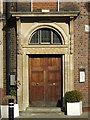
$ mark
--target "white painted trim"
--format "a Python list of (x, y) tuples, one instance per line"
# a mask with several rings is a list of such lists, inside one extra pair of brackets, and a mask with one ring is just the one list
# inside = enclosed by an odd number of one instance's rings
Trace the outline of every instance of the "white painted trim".
[(59, 0), (58, 1), (58, 13), (59, 11)]
[(50, 10), (48, 9), (42, 9), (42, 12), (50, 12)]
[(31, 12), (33, 12), (33, 0), (31, 0)]

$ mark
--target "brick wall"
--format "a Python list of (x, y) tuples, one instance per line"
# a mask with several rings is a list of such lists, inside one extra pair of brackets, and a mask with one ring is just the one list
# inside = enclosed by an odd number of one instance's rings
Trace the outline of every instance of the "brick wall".
[[(89, 38), (88, 43), (89, 41), (88, 46), (88, 79), (89, 85), (88, 83), (89, 89), (88, 89), (90, 92), (90, 31), (89, 33)], [(89, 7), (87, 9), (89, 13), (89, 26), (90, 24), (90, 1), (87, 6)], [(89, 96), (89, 111), (90, 109), (90, 94)]]
[(53, 2), (34, 2), (33, 5), (33, 10), (36, 11), (41, 11), (43, 9), (49, 9), (51, 11), (56, 11), (57, 9), (57, 4), (56, 0), (53, 0)]
[[(10, 32), (10, 43), (11, 51), (10, 55), (11, 57), (10, 64), (10, 68), (11, 70), (9, 71), (17, 73), (16, 72), (16, 61), (17, 63), (16, 58), (16, 19), (14, 18), (10, 18), (10, 22), (9, 20), (10, 24), (9, 22)], [(4, 20), (3, 23), (3, 37), (4, 35), (3, 39), (4, 37), (3, 42), (3, 49), (4, 47), (3, 52), (3, 67), (4, 65), (3, 70), (4, 80), (3, 81), (4, 87), (3, 91), (5, 96), (6, 92), (6, 37), (5, 39), (6, 35), (6, 20)], [(4, 17), (5, 15), (5, 8), (6, 6), (4, 2), (4, 4)]]
[(16, 74), (16, 61), (17, 63), (16, 58), (16, 35), (17, 37), (16, 30), (16, 20), (17, 19), (13, 18), (11, 20), (11, 26), (10, 30), (11, 34), (10, 33), (11, 46), (11, 72), (15, 72)]
[[(80, 14), (75, 20), (74, 26), (75, 32), (74, 30), (75, 34), (74, 49), (74, 83), (75, 89), (80, 90), (82, 92), (83, 96), (83, 103), (84, 107), (87, 107), (88, 105), (88, 47), (89, 37), (89, 33), (85, 32), (85, 25), (89, 25), (89, 14), (85, 6), (85, 3), (80, 3), (78, 4), (80, 7)], [(85, 68), (85, 81), (84, 83), (80, 83), (79, 80), (79, 69), (81, 68)]]

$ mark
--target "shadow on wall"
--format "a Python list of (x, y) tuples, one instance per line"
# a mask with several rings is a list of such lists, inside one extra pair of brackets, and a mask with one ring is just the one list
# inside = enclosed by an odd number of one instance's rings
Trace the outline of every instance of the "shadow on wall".
[(2, 88), (0, 88), (0, 106), (2, 103), (2, 99), (4, 95), (4, 92)]
[(73, 2), (67, 2), (67, 4), (63, 3), (60, 3), (60, 10), (63, 11), (79, 11), (79, 7), (77, 3)]
[[(89, 12), (90, 15), (90, 2), (86, 2), (85, 5), (86, 10)], [(89, 20), (89, 22), (90, 22), (90, 21)]]
[(62, 107), (62, 100), (60, 98), (57, 102), (57, 107)]

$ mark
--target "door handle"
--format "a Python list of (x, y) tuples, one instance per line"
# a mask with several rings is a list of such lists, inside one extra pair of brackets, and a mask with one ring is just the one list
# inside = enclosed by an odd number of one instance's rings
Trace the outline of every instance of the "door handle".
[(39, 83), (36, 83), (36, 85), (39, 85)]
[(40, 84), (38, 83), (32, 82), (32, 86), (38, 86)]
[(51, 83), (48, 85), (53, 86), (57, 85), (55, 84), (57, 83)]
[(57, 84), (55, 83), (53, 83), (53, 86)]
[(57, 84), (55, 83), (49, 83), (49, 86), (55, 86)]

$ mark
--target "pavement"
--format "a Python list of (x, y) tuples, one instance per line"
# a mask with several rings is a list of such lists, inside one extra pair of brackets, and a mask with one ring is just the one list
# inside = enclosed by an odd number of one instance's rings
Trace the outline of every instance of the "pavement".
[(24, 113), (26, 114), (22, 113), (24, 114), (20, 113), (20, 116), (17, 118), (89, 118), (89, 114), (88, 116), (89, 113), (87, 112), (83, 112), (82, 115), (78, 116), (68, 116), (66, 115), (62, 112), (58, 113), (30, 113), (28, 114)]

